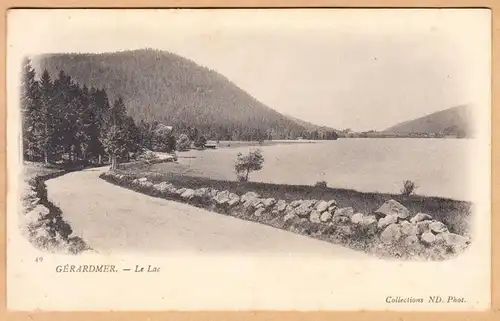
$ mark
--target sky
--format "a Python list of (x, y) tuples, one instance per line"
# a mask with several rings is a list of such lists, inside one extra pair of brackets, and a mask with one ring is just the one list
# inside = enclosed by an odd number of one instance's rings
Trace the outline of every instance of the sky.
[(489, 98), (490, 40), (490, 12), (486, 10), (386, 10), (350, 9), (228, 10), (12, 10), (8, 17), (8, 42), (15, 56), (52, 52), (109, 52), (143, 48), (155, 48), (176, 53), (222, 74), (260, 101), (279, 112), (317, 124), (340, 129), (350, 128), (357, 131), (382, 130), (397, 123), (462, 104), (478, 105), (487, 103)]

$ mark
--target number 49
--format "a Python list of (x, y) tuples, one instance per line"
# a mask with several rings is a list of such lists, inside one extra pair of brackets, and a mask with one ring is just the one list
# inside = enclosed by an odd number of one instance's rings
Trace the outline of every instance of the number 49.
[(36, 259), (35, 257), (35, 262), (39, 263), (43, 262), (43, 257), (37, 257)]

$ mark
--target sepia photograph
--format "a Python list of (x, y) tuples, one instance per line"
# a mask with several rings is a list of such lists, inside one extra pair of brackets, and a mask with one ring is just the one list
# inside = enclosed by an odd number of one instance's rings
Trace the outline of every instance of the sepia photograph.
[[(486, 310), (490, 303), (490, 280), (491, 16), (487, 9), (94, 9), (17, 9), (8, 11), (8, 132), (7, 295), (9, 308), (23, 310), (198, 310), (202, 309), (251, 310)], [(82, 294), (83, 301), (66, 295), (70, 290)], [(102, 285), (98, 292), (90, 287), (91, 282)], [(38, 291), (28, 290), (36, 283)]]

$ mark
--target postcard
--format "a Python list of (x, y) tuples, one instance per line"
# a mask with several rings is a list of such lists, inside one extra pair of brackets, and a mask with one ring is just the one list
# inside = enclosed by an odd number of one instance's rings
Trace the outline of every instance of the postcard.
[(7, 94), (8, 99), (7, 302), (9, 311), (211, 311), (287, 310), (300, 311), (484, 311), (491, 307), (491, 11), (486, 9), (15, 9), (8, 11)]

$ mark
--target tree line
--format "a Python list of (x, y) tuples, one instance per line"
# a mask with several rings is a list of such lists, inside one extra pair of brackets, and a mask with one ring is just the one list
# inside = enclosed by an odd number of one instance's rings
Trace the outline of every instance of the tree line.
[(158, 151), (169, 152), (175, 150), (176, 142), (171, 129), (156, 122), (152, 123), (141, 122), (137, 124), (126, 112), (126, 107), (121, 97), (110, 103), (105, 89), (82, 86), (72, 80), (62, 69), (53, 81), (45, 69), (38, 80), (30, 61), (26, 60), (23, 67), (21, 95), (23, 149), (24, 160), (33, 161), (43, 161), (47, 163), (90, 163), (99, 164), (103, 162), (110, 162), (114, 168), (119, 160), (129, 160), (138, 156), (145, 148)]

